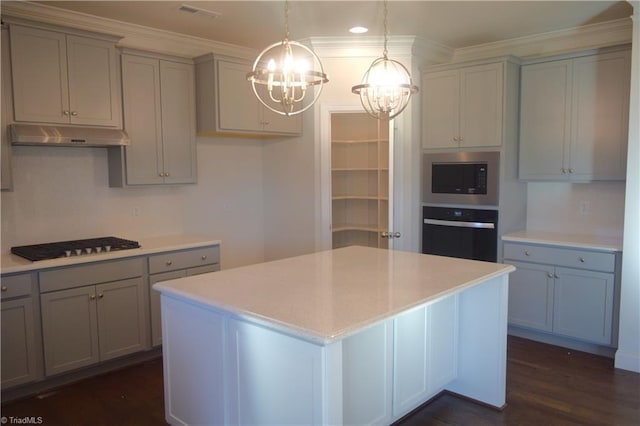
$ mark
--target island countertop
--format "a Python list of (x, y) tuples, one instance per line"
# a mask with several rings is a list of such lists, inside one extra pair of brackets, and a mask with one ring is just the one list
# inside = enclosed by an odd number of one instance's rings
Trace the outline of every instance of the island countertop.
[(515, 270), (514, 266), (492, 263), (356, 246), (352, 246), (295, 257), (158, 283), (153, 288), (167, 296), (180, 298), (225, 311), (248, 320), (261, 323), (303, 339), (325, 344), (344, 338), (366, 327), (404, 311), (422, 305)]

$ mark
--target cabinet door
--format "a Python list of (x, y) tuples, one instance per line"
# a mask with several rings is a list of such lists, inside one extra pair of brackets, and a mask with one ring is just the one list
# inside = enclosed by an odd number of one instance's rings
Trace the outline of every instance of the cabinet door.
[(256, 98), (246, 77), (247, 73), (251, 71), (251, 66), (247, 63), (217, 60), (217, 79), (216, 83), (218, 124), (219, 131), (238, 131), (261, 132), (262, 128), (260, 120), (262, 106)]
[(90, 286), (41, 294), (41, 305), (46, 376), (48, 376), (90, 365), (99, 362), (99, 348), (96, 309), (96, 298), (94, 286)]
[(261, 122), (263, 130), (268, 133), (289, 134), (302, 134), (302, 114), (290, 116), (281, 115), (274, 112), (263, 106), (262, 111), (262, 115)]
[(119, 82), (116, 50), (113, 42), (69, 35), (67, 39), (67, 50), (70, 120), (70, 124), (116, 127), (120, 127), (122, 123), (121, 115)]
[(460, 73), (460, 128), (458, 136), (461, 147), (481, 147), (500, 146), (502, 142), (503, 94), (503, 67), (501, 63), (464, 68)]
[(33, 303), (31, 297), (1, 302), (1, 342), (2, 348), (1, 367), (2, 389), (32, 381), (38, 377), (36, 366), (36, 343), (34, 320)]
[(556, 268), (553, 329), (554, 333), (602, 344), (610, 345), (612, 334), (612, 321), (614, 286), (614, 275), (612, 274), (565, 268)]
[(521, 70), (520, 148), (519, 155), (519, 175), (520, 179), (543, 180), (565, 180), (569, 178), (566, 172), (568, 160), (568, 150), (571, 121), (571, 84), (572, 64), (571, 60), (564, 60), (523, 66)]
[(573, 65), (573, 101), (570, 162), (572, 171), (571, 178), (581, 180), (626, 180), (626, 160), (628, 133), (628, 121), (630, 70), (630, 51), (625, 51), (586, 57), (575, 59)]
[(177, 63), (168, 61), (160, 61), (161, 101), (163, 164), (163, 169), (165, 176), (164, 183), (196, 183), (196, 150), (195, 135), (196, 131), (195, 114), (195, 86), (193, 65)]
[(4, 26), (0, 37), (1, 47), (1, 65), (2, 73), (0, 77), (1, 91), (2, 95), (0, 102), (1, 111), (0, 112), (0, 171), (1, 175), (0, 180), (0, 189), (4, 190), (8, 190), (12, 189), (11, 146), (7, 132), (7, 125), (13, 121), (12, 116), (12, 109), (11, 105), (12, 99), (10, 63), (10, 55), (8, 31)]
[(98, 302), (97, 310), (100, 359), (102, 361), (137, 352), (149, 348), (148, 342), (147, 298), (145, 294), (145, 287), (140, 277), (121, 281), (96, 285), (96, 290)]
[(506, 261), (517, 267), (515, 272), (511, 273), (509, 279), (509, 289), (508, 320), (509, 324), (545, 331), (552, 331), (553, 325), (554, 283), (553, 266), (541, 265)]
[(423, 109), (422, 118), (423, 126), (422, 130), (423, 148), (427, 149), (442, 148), (458, 148), (459, 127), (460, 89), (459, 79), (460, 71), (456, 70), (449, 70), (424, 74), (422, 81), (422, 90)]
[(125, 148), (126, 164), (126, 179), (128, 185), (147, 184), (160, 184), (164, 182), (162, 174), (163, 167), (162, 148), (162, 124), (160, 90), (160, 69), (158, 60), (130, 55), (122, 55), (122, 63), (124, 110), (124, 127), (132, 141), (130, 145)]
[(162, 344), (162, 337), (161, 304), (160, 293), (152, 288), (154, 284), (164, 281), (186, 277), (187, 273), (184, 269), (175, 271), (151, 275), (149, 279), (150, 289), (150, 294), (151, 340), (152, 346), (157, 346)]
[(67, 69), (67, 51), (65, 34), (56, 32), (11, 25), (10, 32), (12, 70), (14, 97), (14, 120), (19, 121), (28, 121), (48, 123), (69, 123), (69, 107)]

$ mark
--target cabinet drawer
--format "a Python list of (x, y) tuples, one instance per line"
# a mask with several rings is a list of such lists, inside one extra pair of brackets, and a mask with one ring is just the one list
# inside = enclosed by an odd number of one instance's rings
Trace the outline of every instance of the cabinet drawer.
[(149, 273), (152, 274), (180, 269), (184, 269), (213, 264), (219, 263), (219, 246), (206, 247), (195, 249), (176, 251), (158, 254), (149, 257)]
[(529, 262), (549, 264), (574, 268), (611, 272), (615, 270), (615, 253), (575, 249), (534, 245), (511, 243), (504, 243), (504, 258), (507, 259)]
[(11, 275), (1, 277), (1, 289), (0, 294), (2, 300), (17, 297), (30, 295), (32, 290), (32, 285), (35, 279), (35, 274), (29, 273), (25, 274)]
[(39, 272), (40, 288), (41, 293), (66, 289), (89, 285), (121, 280), (141, 276), (143, 275), (143, 259), (139, 257), (120, 260), (91, 263), (78, 266), (73, 266)]

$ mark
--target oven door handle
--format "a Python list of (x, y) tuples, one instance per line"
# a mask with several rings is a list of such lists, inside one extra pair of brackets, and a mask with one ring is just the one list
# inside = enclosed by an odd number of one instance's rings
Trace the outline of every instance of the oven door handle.
[(424, 219), (424, 224), (457, 227), (469, 228), (486, 229), (495, 229), (495, 223), (477, 222), (453, 221), (446, 220), (430, 219)]

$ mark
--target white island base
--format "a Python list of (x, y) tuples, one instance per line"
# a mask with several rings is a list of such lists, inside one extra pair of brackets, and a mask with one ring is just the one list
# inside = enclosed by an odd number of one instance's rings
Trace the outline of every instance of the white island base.
[(505, 405), (508, 274), (515, 268), (504, 265), (358, 247), (351, 247), (157, 284), (154, 289), (161, 291), (166, 419), (172, 425), (340, 425), (391, 424), (445, 389), (498, 408)]

